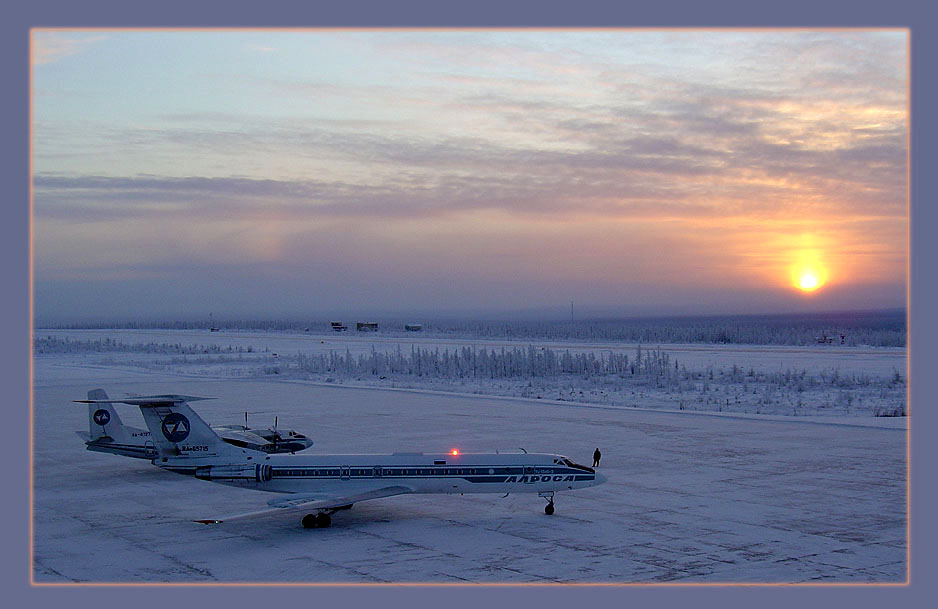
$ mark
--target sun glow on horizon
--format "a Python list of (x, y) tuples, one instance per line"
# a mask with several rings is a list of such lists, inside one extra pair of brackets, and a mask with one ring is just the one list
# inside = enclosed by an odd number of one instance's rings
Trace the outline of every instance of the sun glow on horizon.
[(816, 237), (812, 235), (801, 235), (802, 247), (792, 252), (793, 263), (790, 267), (790, 279), (792, 287), (804, 293), (816, 292), (828, 282), (830, 270), (822, 249)]
[(791, 285), (802, 292), (807, 293), (815, 292), (822, 287), (828, 282), (829, 273), (826, 265), (822, 264), (816, 252), (804, 252), (799, 255), (799, 260), (791, 268)]

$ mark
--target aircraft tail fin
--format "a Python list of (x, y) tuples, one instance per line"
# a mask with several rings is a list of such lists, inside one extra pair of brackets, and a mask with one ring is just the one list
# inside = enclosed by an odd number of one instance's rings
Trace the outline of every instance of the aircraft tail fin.
[(101, 388), (88, 391), (89, 440), (94, 441), (106, 437), (112, 438), (114, 440), (124, 442), (128, 441), (129, 436), (118, 414), (111, 403), (102, 401), (108, 400), (106, 392)]
[(95, 389), (88, 392), (88, 400), (78, 401), (88, 403), (89, 433), (76, 432), (85, 441), (87, 450), (110, 453), (139, 458), (153, 459), (158, 455), (150, 440), (150, 431), (123, 424), (112, 404), (120, 400), (109, 400), (104, 390)]
[(196, 400), (211, 399), (171, 394), (170, 395), (142, 396), (124, 399), (122, 402), (139, 406), (150, 433), (150, 437), (160, 457), (173, 459), (228, 456), (237, 457), (239, 461), (246, 455), (264, 455), (265, 453), (236, 447), (226, 443), (187, 403)]

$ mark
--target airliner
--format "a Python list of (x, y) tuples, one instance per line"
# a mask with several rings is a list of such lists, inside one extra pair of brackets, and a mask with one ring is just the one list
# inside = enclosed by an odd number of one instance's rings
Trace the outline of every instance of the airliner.
[(547, 500), (546, 515), (554, 514), (554, 492), (592, 487), (605, 482), (607, 478), (590, 467), (578, 464), (561, 455), (522, 453), (493, 454), (452, 452), (440, 454), (401, 452), (388, 455), (351, 454), (340, 455), (270, 454), (226, 443), (189, 407), (189, 402), (208, 398), (170, 394), (116, 399), (91, 398), (75, 402), (99, 405), (118, 403), (137, 405), (142, 413), (158, 456), (152, 464), (171, 471), (222, 484), (287, 495), (268, 501), (268, 508), (224, 518), (196, 520), (204, 524), (215, 524), (282, 513), (302, 513), (301, 523), (304, 528), (329, 527), (333, 514), (363, 501), (405, 494), (534, 493)]
[[(153, 443), (150, 438), (150, 431), (123, 424), (107, 395), (103, 389), (95, 389), (88, 392), (89, 433), (76, 432), (85, 442), (87, 450), (152, 460), (159, 456)], [(278, 430), (275, 417), (275, 426), (264, 430), (250, 428), (245, 425), (225, 425), (212, 427), (222, 440), (235, 446), (270, 453), (298, 452), (310, 447), (314, 443), (305, 436), (290, 429)]]

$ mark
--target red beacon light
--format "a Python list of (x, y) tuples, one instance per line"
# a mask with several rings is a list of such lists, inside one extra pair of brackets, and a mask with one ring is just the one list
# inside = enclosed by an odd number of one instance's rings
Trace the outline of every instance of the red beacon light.
[(454, 448), (453, 450), (452, 448), (451, 454), (454, 456), (458, 456), (459, 454), (459, 453), (458, 449)]

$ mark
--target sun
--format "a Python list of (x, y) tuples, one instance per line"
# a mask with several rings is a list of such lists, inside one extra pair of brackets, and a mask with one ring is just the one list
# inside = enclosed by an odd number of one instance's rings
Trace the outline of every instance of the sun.
[(807, 295), (820, 291), (828, 282), (832, 271), (829, 258), (817, 237), (811, 234), (802, 234), (795, 240), (798, 245), (788, 252), (790, 262), (789, 271), (789, 286), (800, 293)]
[(816, 273), (810, 270), (803, 272), (798, 283), (799, 288), (805, 291), (814, 291), (820, 286), (819, 281)]
[(804, 294), (816, 292), (828, 282), (828, 272), (825, 266), (813, 261), (807, 263), (795, 264), (791, 270), (791, 286)]

